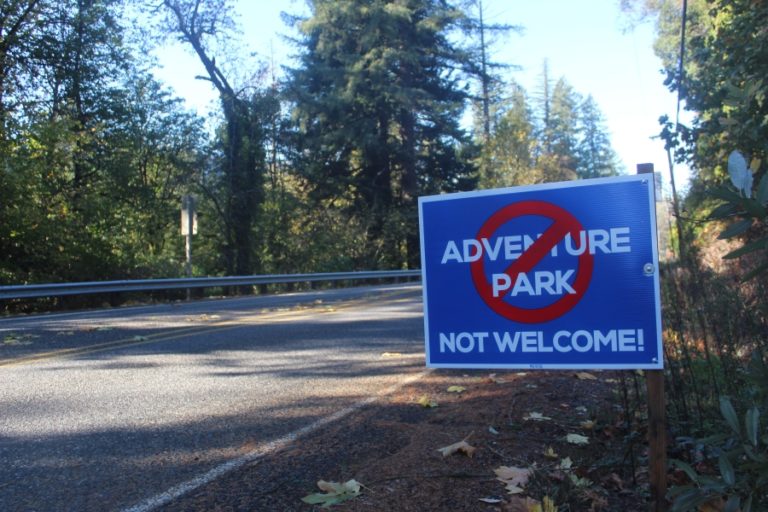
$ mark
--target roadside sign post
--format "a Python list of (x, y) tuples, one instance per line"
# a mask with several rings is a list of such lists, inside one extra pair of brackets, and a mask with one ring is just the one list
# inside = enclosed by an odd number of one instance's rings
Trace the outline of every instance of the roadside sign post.
[[(656, 512), (666, 510), (666, 497), (667, 487), (666, 468), (667, 464), (666, 451), (666, 417), (665, 386), (663, 370), (650, 370), (645, 372), (647, 396), (649, 430), (648, 434), (649, 442), (649, 466), (650, 486), (652, 502), (652, 510)], [(637, 174), (647, 176), (655, 181), (655, 198), (658, 203), (662, 199), (660, 190), (661, 180), (656, 174), (652, 163), (637, 164)]]
[[(185, 237), (185, 272), (187, 277), (192, 277), (192, 236), (197, 234), (197, 217), (195, 196), (190, 195), (182, 195), (181, 214), (181, 235)], [(191, 289), (187, 289), (187, 300), (191, 299)]]
[(658, 442), (663, 443), (663, 359), (654, 182), (653, 174), (584, 180), (425, 197), (419, 199), (426, 362), (430, 368), (576, 369), (646, 370), (646, 374), (662, 376), (660, 392), (657, 377), (649, 379), (649, 406), (658, 411), (658, 404), (650, 405), (650, 396), (661, 392), (662, 420), (651, 425), (651, 471), (660, 471), (651, 478), (657, 504), (663, 504), (662, 482), (666, 474)]

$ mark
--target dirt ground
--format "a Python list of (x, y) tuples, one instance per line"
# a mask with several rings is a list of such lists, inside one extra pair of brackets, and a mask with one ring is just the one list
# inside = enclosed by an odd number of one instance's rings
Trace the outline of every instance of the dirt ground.
[[(648, 509), (644, 432), (628, 433), (621, 404), (618, 379), (614, 372), (594, 372), (578, 377), (576, 372), (479, 372), (469, 373), (438, 370), (368, 407), (294, 443), (291, 447), (232, 473), (166, 506), (163, 510), (236, 511), (319, 511), (321, 505), (304, 504), (302, 497), (321, 492), (316, 485), (318, 480), (345, 482), (354, 479), (362, 485), (359, 495), (332, 506), (331, 510), (354, 512), (381, 511), (519, 512), (528, 511), (636, 511)], [(494, 470), (503, 466), (527, 470), (528, 482), (514, 481), (519, 489), (510, 494)], [(464, 440), (472, 448), (445, 456), (438, 450)], [(460, 392), (447, 391), (452, 385), (466, 388)], [(423, 407), (432, 401), (437, 407)], [(552, 507), (543, 506), (546, 498)]]

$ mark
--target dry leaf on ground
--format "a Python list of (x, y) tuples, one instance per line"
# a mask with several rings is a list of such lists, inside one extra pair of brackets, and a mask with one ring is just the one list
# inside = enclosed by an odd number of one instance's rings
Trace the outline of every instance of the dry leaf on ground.
[(330, 482), (322, 480), (318, 481), (317, 486), (326, 493), (316, 493), (308, 495), (302, 498), (305, 503), (321, 505), (321, 508), (328, 508), (333, 505), (337, 504), (355, 497), (360, 494), (361, 484), (353, 479), (344, 483)]
[(505, 484), (508, 492), (512, 494), (519, 494), (524, 492), (524, 488), (527, 484), (532, 472), (530, 468), (524, 468), (504, 466), (501, 466), (494, 470), (498, 480)]
[(507, 504), (503, 508), (504, 512), (541, 512), (542, 510), (540, 502), (530, 497), (524, 497), (512, 496)]
[(596, 376), (590, 373), (586, 372), (579, 372), (574, 375), (579, 379), (582, 380), (597, 380)]
[(504, 378), (498, 377), (497, 374), (493, 373), (488, 375), (488, 379), (493, 383), (499, 384), (503, 384), (507, 382)]
[(578, 434), (568, 434), (566, 437), (566, 441), (571, 444), (580, 445), (584, 445), (589, 444), (589, 438)]
[(438, 449), (442, 454), (444, 458), (448, 456), (460, 452), (464, 453), (471, 458), (476, 450), (476, 449), (463, 440), (448, 446)]
[(465, 391), (466, 389), (465, 387), (456, 385), (454, 385), (447, 388), (448, 393), (449, 392), (456, 393), (461, 393)]
[(550, 420), (553, 418), (545, 416), (541, 413), (537, 412), (531, 412), (527, 414), (522, 418), (526, 421), (532, 420), (533, 421), (545, 421)]
[(438, 403), (435, 401), (431, 399), (426, 395), (422, 395), (417, 401), (418, 404), (425, 408), (433, 408), (438, 407)]

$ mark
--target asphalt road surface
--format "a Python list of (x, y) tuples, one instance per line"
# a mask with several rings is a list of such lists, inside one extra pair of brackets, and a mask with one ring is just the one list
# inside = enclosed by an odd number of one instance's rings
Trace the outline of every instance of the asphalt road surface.
[(290, 443), (301, 442), (301, 436), (344, 415), (416, 377), (424, 370), (421, 288), (413, 284), (210, 301), (4, 319), (0, 321), (0, 511), (150, 511), (216, 477)]

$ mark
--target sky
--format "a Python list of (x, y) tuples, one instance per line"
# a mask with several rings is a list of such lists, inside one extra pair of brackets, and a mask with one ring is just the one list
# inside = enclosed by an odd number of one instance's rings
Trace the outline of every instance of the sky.
[[(522, 33), (509, 35), (496, 43), (493, 57), (498, 62), (520, 66), (519, 70), (509, 72), (509, 77), (519, 83), (530, 93), (538, 88), (545, 59), (548, 63), (549, 73), (554, 80), (563, 77), (583, 96), (591, 94), (603, 113), (614, 149), (628, 172), (633, 174), (638, 163), (653, 163), (656, 171), (662, 172), (665, 190), (669, 188), (669, 170), (663, 143), (654, 137), (661, 131), (657, 120), (665, 113), (674, 119), (677, 98), (664, 87), (660, 61), (653, 53), (653, 26), (649, 21), (627, 31), (628, 21), (618, 7), (619, 0), (591, 0), (583, 2), (567, 0), (483, 0), (486, 22), (522, 26)], [(302, 13), (306, 7), (302, 0), (235, 0), (243, 40), (250, 50), (267, 63), (274, 61), (278, 66), (289, 64), (292, 51), (282, 37), (294, 33), (281, 19), (281, 12)], [(177, 44), (170, 44), (157, 52), (159, 66), (155, 74), (186, 100), (189, 107), (204, 115), (215, 103), (215, 94), (208, 82), (193, 78), (204, 73), (203, 68), (189, 50)], [(679, 187), (687, 182), (689, 170), (679, 167), (674, 170)]]

